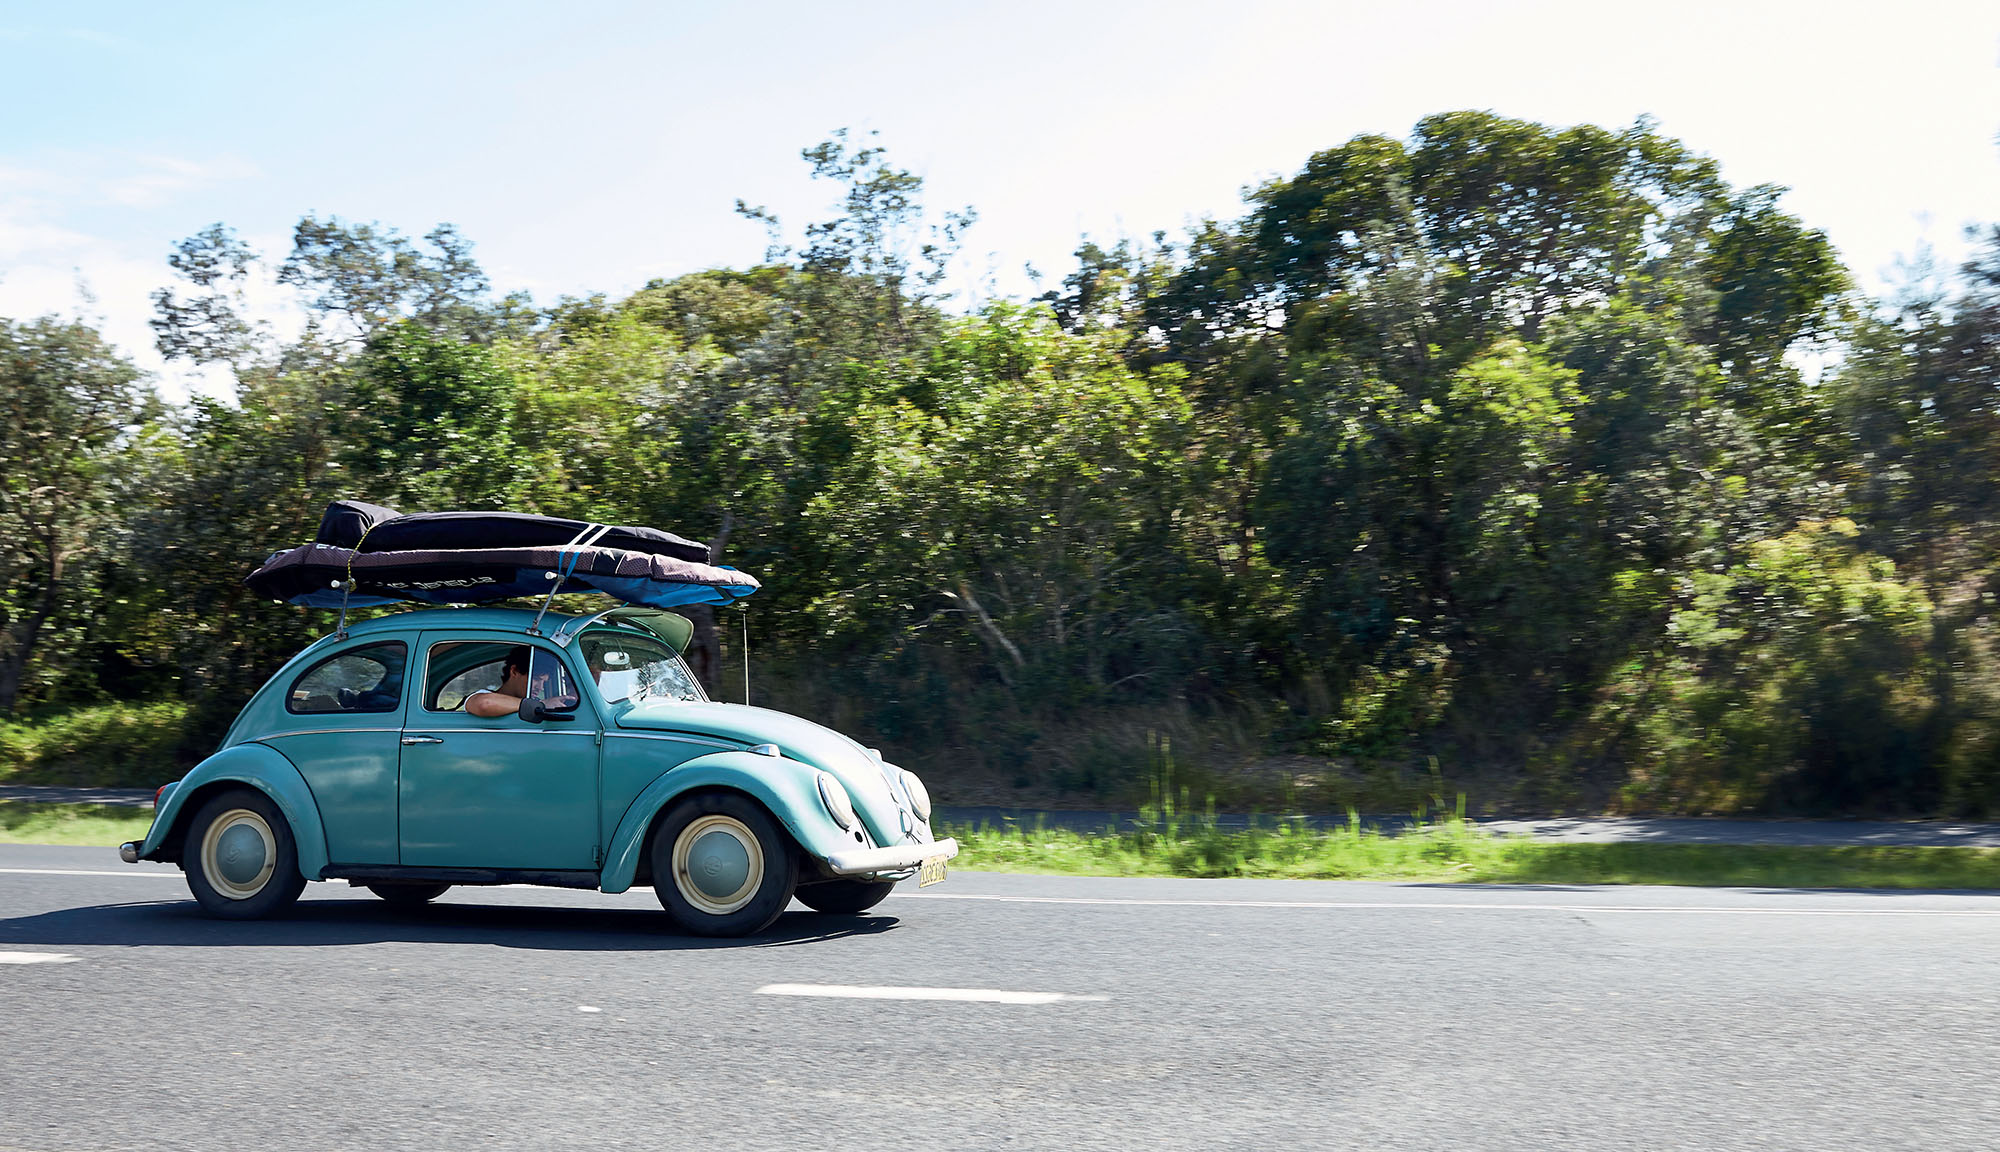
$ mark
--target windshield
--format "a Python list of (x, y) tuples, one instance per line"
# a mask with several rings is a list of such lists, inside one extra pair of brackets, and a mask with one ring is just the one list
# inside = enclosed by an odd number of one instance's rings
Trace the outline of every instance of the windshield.
[(691, 670), (672, 649), (653, 639), (622, 631), (592, 631), (580, 638), (584, 659), (606, 703), (655, 699), (702, 701), (707, 699)]

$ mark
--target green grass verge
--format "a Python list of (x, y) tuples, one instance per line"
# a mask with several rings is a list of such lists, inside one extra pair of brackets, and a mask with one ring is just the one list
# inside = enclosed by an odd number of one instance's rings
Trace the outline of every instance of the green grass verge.
[[(1089, 834), (1047, 829), (940, 828), (961, 842), (955, 867), (970, 871), (1099, 876), (1223, 877), (1563, 884), (1642, 884), (1800, 888), (2000, 889), (2000, 850), (1953, 847), (1845, 847), (1622, 843), (1598, 844), (1554, 843), (1494, 836), (1462, 821), (1449, 818), (1394, 837), (1355, 827), (1322, 832), (1294, 828), (1234, 833), (1196, 824)], [(150, 808), (0, 801), (0, 842), (111, 847), (144, 836), (152, 818)]]
[(0, 800), (0, 843), (98, 846), (114, 848), (121, 843), (143, 837), (150, 826), (153, 809), (103, 805), (31, 803)]
[(1496, 836), (1452, 817), (1392, 837), (1356, 826), (1323, 832), (1295, 827), (1245, 832), (1222, 831), (1199, 823), (1086, 834), (1060, 830), (1011, 828), (944, 829), (959, 840), (961, 853), (954, 865), (966, 870), (1100, 876), (1227, 877), (1561, 884), (1636, 884), (1808, 888), (2000, 889), (2000, 850), (1954, 847), (1894, 847), (1615, 843), (1556, 843)]
[(2000, 850), (1959, 847), (1821, 846), (1613, 843), (1609, 844), (1540, 844), (1511, 866), (1497, 867), (1471, 879), (1516, 883), (1609, 884), (1659, 884), (1777, 888), (2000, 889)]

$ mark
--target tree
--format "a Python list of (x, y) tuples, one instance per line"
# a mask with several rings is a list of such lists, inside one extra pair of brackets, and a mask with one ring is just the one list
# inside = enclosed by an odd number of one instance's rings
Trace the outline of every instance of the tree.
[(824, 636), (856, 654), (923, 645), (941, 651), (973, 645), (988, 676), (1016, 688), (1025, 707), (1055, 711), (1102, 699), (1116, 688), (1153, 689), (1185, 672), (1191, 646), (1188, 623), (1175, 606), (1187, 560), (1173, 527), (1198, 464), (1189, 459), (1188, 409), (1173, 368), (1142, 377), (1123, 366), (1106, 336), (1067, 336), (1045, 310), (996, 306), (952, 326), (934, 364), (936, 409), (929, 412), (901, 398), (861, 404), (850, 412), (855, 449), (808, 508), (808, 527), (834, 551), (833, 573), (811, 611)]
[(244, 291), (261, 258), (220, 222), (180, 242), (167, 260), (184, 284), (154, 291), (156, 345), (165, 358), (227, 364), (242, 373), (256, 362), (344, 355), (364, 349), (378, 333), (406, 320), (449, 338), (483, 342), (523, 327), (529, 302), (520, 295), (495, 303), (487, 298), (489, 283), (471, 254), (471, 244), (450, 224), (440, 224), (423, 237), (427, 252), (393, 229), (376, 224), (351, 225), (335, 217), (322, 220), (308, 214), (295, 225), (292, 250), (276, 270), (276, 283), (297, 290), (309, 319), (303, 338), (290, 348), (275, 348), (267, 325), (244, 318)]
[(157, 343), (164, 356), (227, 364), (236, 379), (229, 401), (196, 398), (171, 421), (172, 434), (136, 474), (142, 480), (125, 511), (142, 546), (119, 579), (128, 599), (151, 610), (125, 609), (122, 616), (146, 622), (130, 631), (132, 654), (171, 664), (196, 710), (188, 735), (192, 744), (216, 735), (243, 699), (311, 634), (310, 622), (301, 610), (254, 601), (240, 581), (274, 549), (309, 538), (329, 498), (359, 497), (423, 508), (502, 505), (524, 478), (509, 457), (515, 395), (512, 381), (487, 342), (525, 327), (523, 299), (492, 303), (467, 241), (450, 225), (440, 225), (415, 245), (391, 228), (308, 216), (300, 221), (276, 281), (298, 291), (308, 319), (301, 337), (280, 347), (267, 329), (243, 319), (243, 288), (255, 274), (258, 257), (220, 223), (181, 243), (169, 262), (184, 284), (155, 294)]
[(511, 433), (516, 396), (514, 379), (491, 348), (430, 330), (414, 319), (380, 328), (350, 368), (346, 400), (334, 430), (343, 448), (339, 456), (349, 482), (381, 502), (414, 509), (505, 508), (515, 493), (532, 490), (532, 478), (515, 459)]
[(256, 353), (266, 332), (243, 317), (244, 289), (258, 257), (220, 222), (180, 242), (167, 261), (185, 283), (184, 289), (160, 288), (150, 295), (157, 313), (150, 323), (155, 332), (157, 348), (164, 358), (240, 366)]
[(52, 638), (74, 639), (92, 607), (97, 575), (92, 566), (116, 551), (122, 538), (121, 503), (129, 453), (137, 429), (157, 413), (157, 402), (134, 368), (87, 326), (45, 318), (25, 323), (0, 319), (0, 714), (10, 714), (17, 705), (39, 657), (46, 667), (67, 653), (45, 651)]
[(312, 611), (259, 600), (242, 581), (273, 552), (311, 539), (330, 494), (351, 495), (351, 482), (337, 467), (338, 442), (332, 431), (345, 396), (346, 376), (339, 366), (324, 364), (281, 372), (262, 366), (241, 379), (232, 403), (201, 396), (171, 416), (164, 439), (145, 460), (126, 513), (133, 525), (134, 553), (120, 569), (122, 644), (133, 660), (170, 667), (181, 694), (193, 706), (186, 747), (200, 748), (218, 738), (244, 700), (328, 621)]
[(450, 224), (440, 224), (422, 238), (433, 250), (426, 253), (395, 230), (372, 224), (348, 225), (334, 216), (323, 221), (309, 214), (296, 225), (292, 252), (279, 268), (278, 281), (308, 293), (308, 307), (319, 317), (338, 317), (345, 321), (351, 340), (364, 341), (382, 329), (406, 319), (462, 339), (490, 336), (494, 319), (483, 305), (489, 282), (471, 255), (471, 244)]
[(794, 309), (792, 339), (804, 352), (824, 362), (895, 357), (921, 347), (934, 338), (939, 291), (965, 230), (977, 220), (971, 209), (945, 213), (941, 223), (929, 223), (921, 202), (922, 178), (889, 164), (882, 146), (853, 146), (845, 128), (802, 153), (815, 179), (829, 181), (841, 189), (838, 213), (805, 226), (805, 248), (795, 253), (781, 243), (782, 223), (767, 210), (737, 202), (738, 213), (768, 226), (773, 238), (766, 262), (791, 264), (794, 274), (786, 278), (784, 294)]

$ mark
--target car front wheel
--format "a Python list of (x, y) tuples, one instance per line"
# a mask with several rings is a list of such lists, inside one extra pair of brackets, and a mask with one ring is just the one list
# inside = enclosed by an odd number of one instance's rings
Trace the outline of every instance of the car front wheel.
[(205, 914), (226, 919), (256, 919), (279, 913), (294, 903), (306, 883), (298, 868), (295, 841), (288, 822), (269, 796), (245, 787), (220, 793), (203, 804), (191, 821), (181, 856), (190, 889)]
[(664, 908), (680, 928), (693, 934), (717, 937), (750, 935), (769, 926), (788, 905), (797, 879), (791, 840), (764, 809), (749, 797), (734, 793), (704, 793), (685, 798), (672, 806), (655, 833), (650, 854), (655, 890)]

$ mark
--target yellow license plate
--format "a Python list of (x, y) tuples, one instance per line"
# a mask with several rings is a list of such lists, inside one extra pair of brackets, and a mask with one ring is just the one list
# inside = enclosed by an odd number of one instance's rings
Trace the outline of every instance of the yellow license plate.
[(943, 882), (947, 876), (947, 856), (938, 856), (921, 861), (918, 872), (919, 888)]

